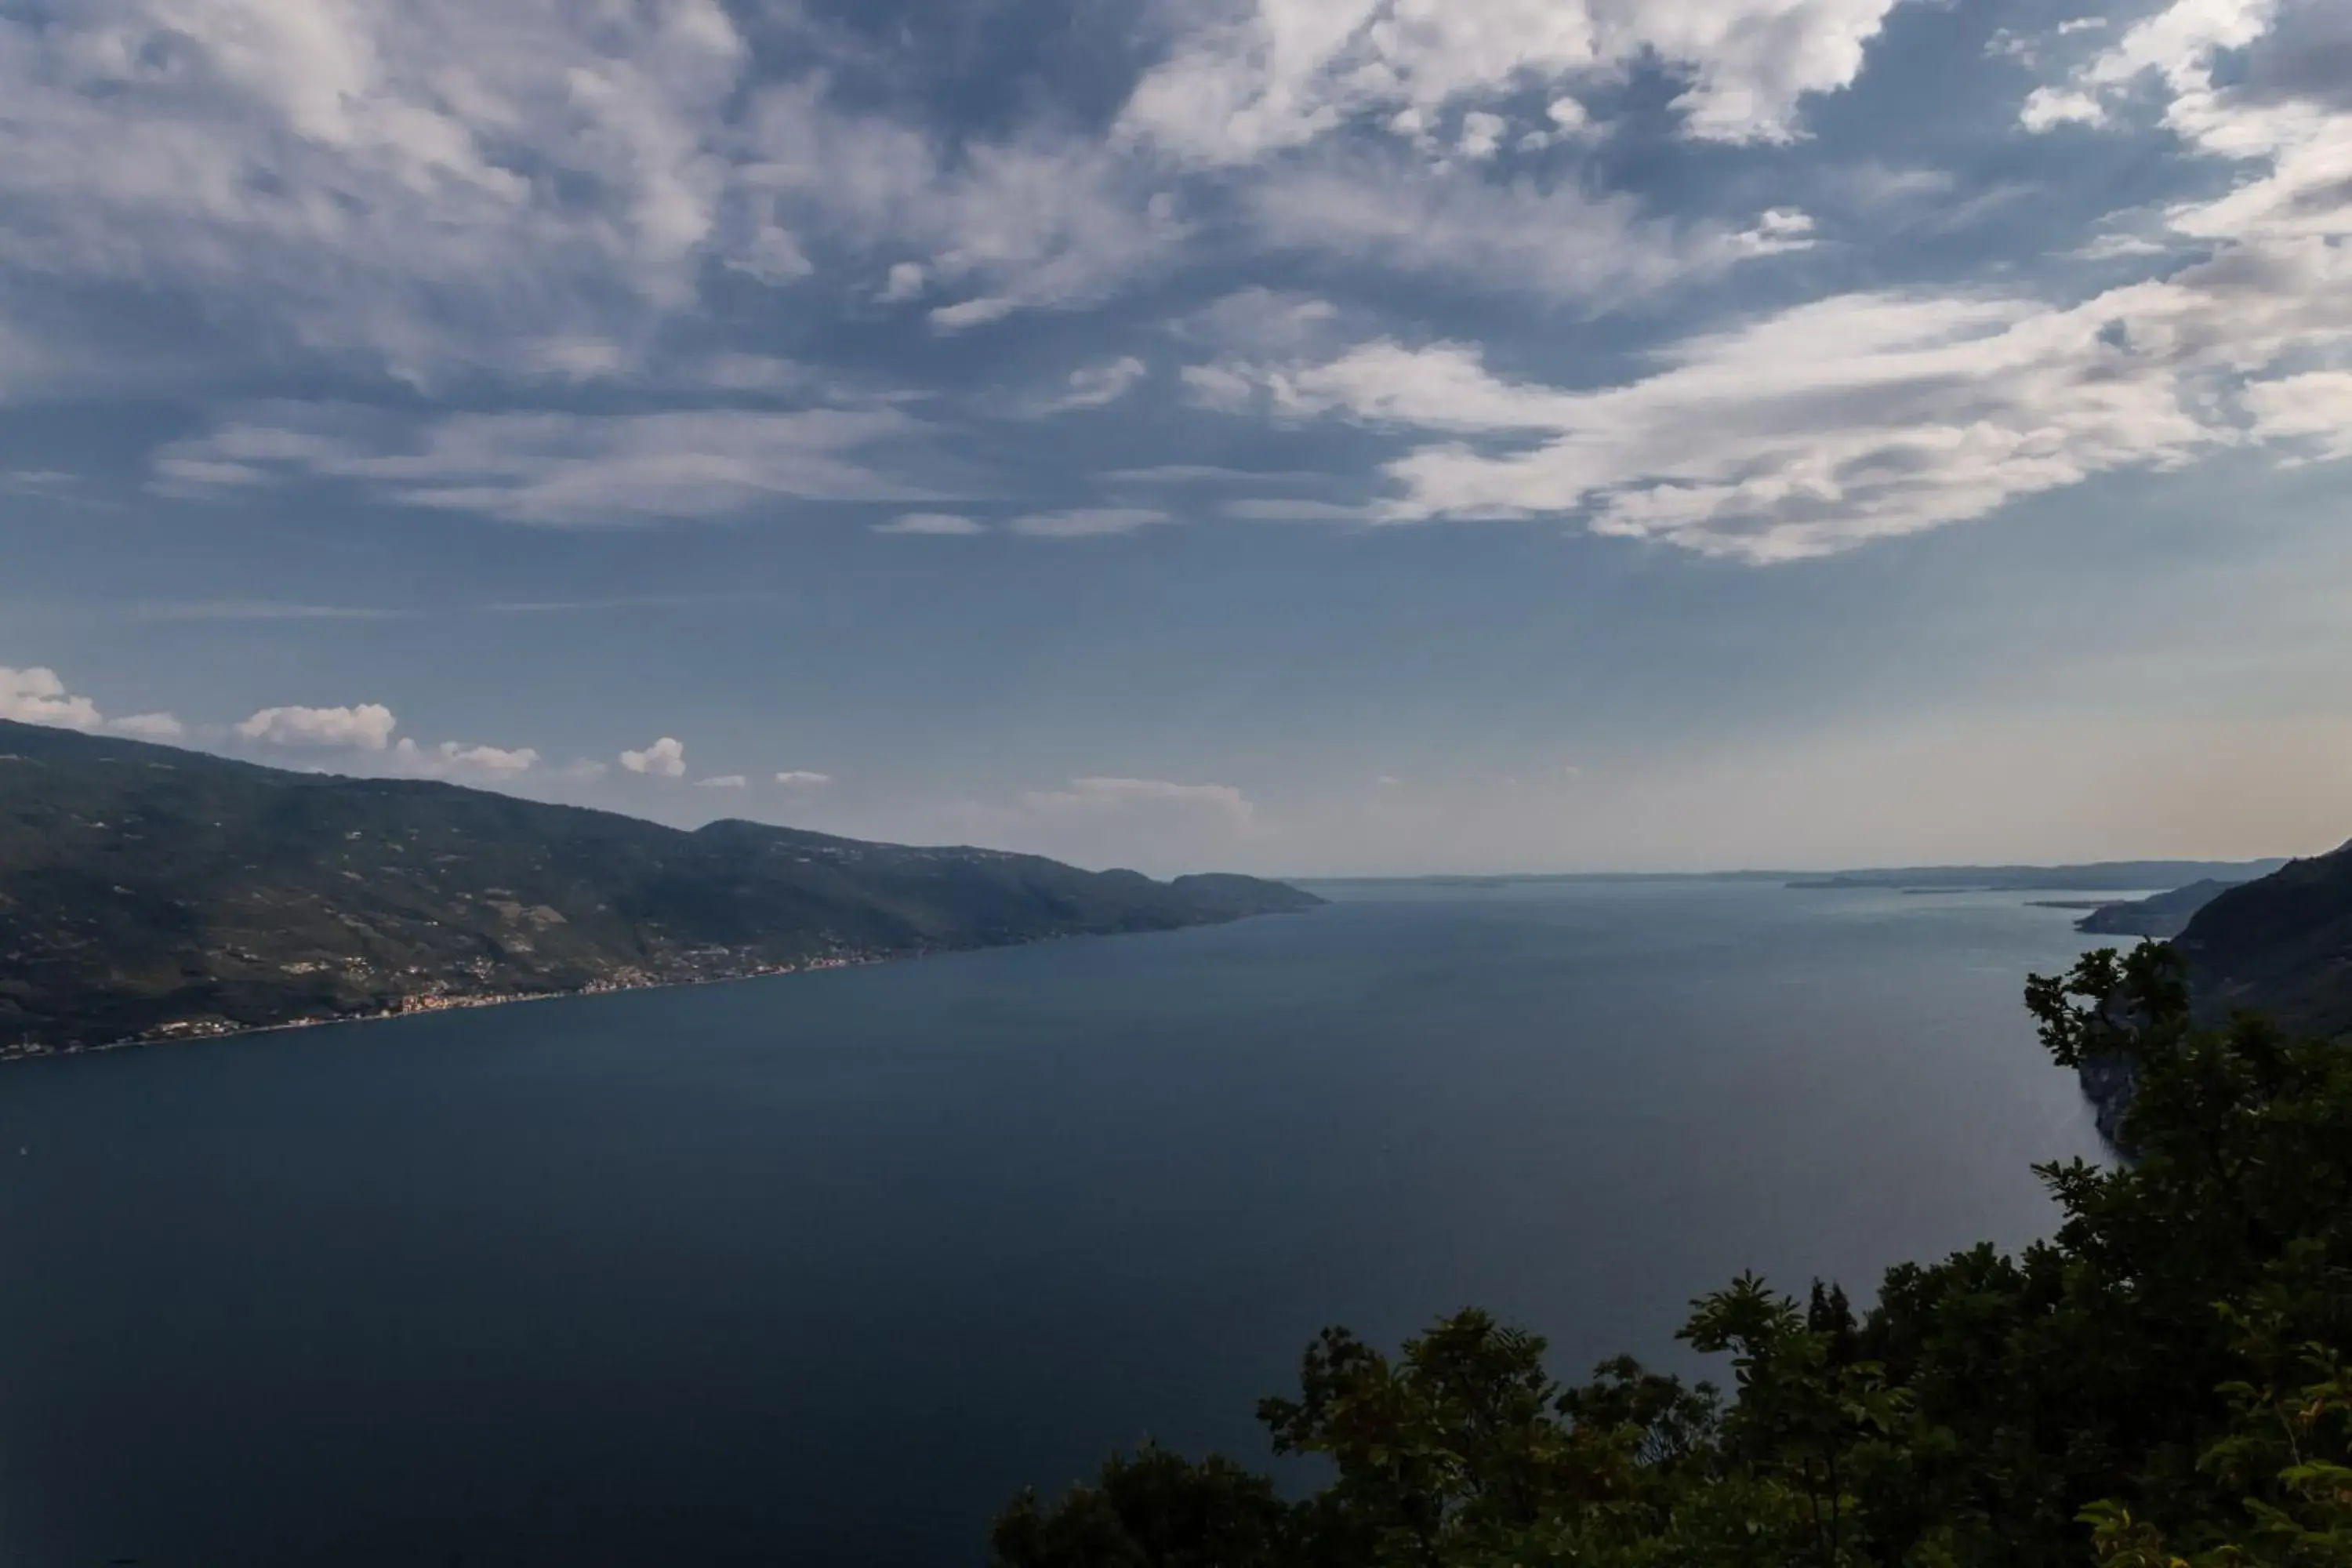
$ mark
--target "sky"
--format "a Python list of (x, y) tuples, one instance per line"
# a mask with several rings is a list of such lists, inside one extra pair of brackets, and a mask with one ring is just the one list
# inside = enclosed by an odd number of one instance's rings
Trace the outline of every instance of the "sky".
[(1307, 874), (1704, 868), (2315, 853), (2352, 837), (2352, 15), (2342, 0), (0, 0), (0, 714), (316, 770), (433, 777), (690, 825), (733, 816), (894, 841), (985, 843), (1103, 866)]

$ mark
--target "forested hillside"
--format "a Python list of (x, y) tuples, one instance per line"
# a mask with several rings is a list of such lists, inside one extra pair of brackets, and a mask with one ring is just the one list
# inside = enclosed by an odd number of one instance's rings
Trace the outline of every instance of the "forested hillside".
[(901, 847), (730, 820), (687, 832), (605, 812), (551, 805), (444, 784), (288, 773), (160, 746), (0, 721), (0, 1049), (50, 1048), (361, 1015), (489, 997), (708, 978), (1064, 935), (1157, 930), (1312, 906), (1320, 900), (1289, 887), (1243, 877), (1201, 876), (1159, 883), (1131, 871), (1089, 872), (1040, 858), (968, 847)]

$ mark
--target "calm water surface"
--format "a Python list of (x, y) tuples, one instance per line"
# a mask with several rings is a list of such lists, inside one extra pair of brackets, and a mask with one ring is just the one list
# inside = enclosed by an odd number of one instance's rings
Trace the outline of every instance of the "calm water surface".
[(173, 1564), (978, 1563), (987, 1516), (1021, 1483), (1057, 1486), (1139, 1436), (1263, 1457), (1253, 1401), (1287, 1386), (1304, 1342), (1332, 1321), (1387, 1340), (1474, 1301), (1547, 1332), (1567, 1373), (1622, 1348), (1667, 1359), (1684, 1302), (1749, 1266), (1797, 1288), (1816, 1273), (1867, 1283), (1891, 1260), (2041, 1234), (2053, 1220), (2028, 1163), (2096, 1150), (2071, 1079), (2044, 1064), (2017, 1000), (2024, 975), (2082, 950), (2065, 915), (2006, 896), (1920, 897), (1702, 882), (1454, 888), (1355, 884), (1328, 910), (1160, 936), (1076, 942), (743, 984), (593, 998), (0, 1069), (0, 1563)]

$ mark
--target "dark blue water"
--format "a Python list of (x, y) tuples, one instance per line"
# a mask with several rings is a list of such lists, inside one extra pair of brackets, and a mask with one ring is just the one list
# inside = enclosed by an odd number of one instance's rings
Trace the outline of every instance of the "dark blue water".
[(2082, 949), (2064, 915), (2007, 897), (1804, 892), (1733, 882), (1355, 889), (1326, 911), (1168, 935), (1063, 943), (742, 984), (572, 1001), (0, 1068), (0, 1563), (176, 1564), (977, 1563), (989, 1514), (1023, 1482), (1057, 1486), (1139, 1436), (1263, 1457), (1253, 1401), (1286, 1386), (1307, 1338), (1336, 1321), (1387, 1340), (1473, 1301), (1548, 1332), (1567, 1373), (1622, 1348), (1665, 1358), (1685, 1300), (1752, 1266), (1800, 1289), (1816, 1272), (1867, 1284), (1891, 1260), (2041, 1234), (2052, 1218), (2028, 1163), (2095, 1150), (2072, 1081), (2042, 1061), (2017, 999), (2023, 977)]

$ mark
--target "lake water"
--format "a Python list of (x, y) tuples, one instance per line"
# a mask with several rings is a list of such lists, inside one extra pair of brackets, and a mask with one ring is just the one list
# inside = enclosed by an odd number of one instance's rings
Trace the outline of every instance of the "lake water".
[(1668, 1361), (1685, 1302), (1750, 1266), (1797, 1289), (1818, 1273), (1868, 1286), (1889, 1261), (2043, 1233), (2053, 1216), (2027, 1165), (2097, 1148), (2072, 1079), (2045, 1064), (2018, 1000), (2023, 979), (2083, 950), (2065, 915), (2010, 896), (1801, 891), (1731, 881), (1335, 888), (1328, 910), (1165, 935), (1058, 943), (731, 985), (609, 996), (0, 1068), (0, 1563), (238, 1564), (979, 1563), (989, 1515), (1024, 1482), (1055, 1489), (1139, 1436), (1264, 1458), (1254, 1400), (1287, 1388), (1307, 1339), (1336, 1321), (1388, 1342), (1450, 1309), (1478, 1302), (1549, 1334), (1566, 1373), (1622, 1348)]

